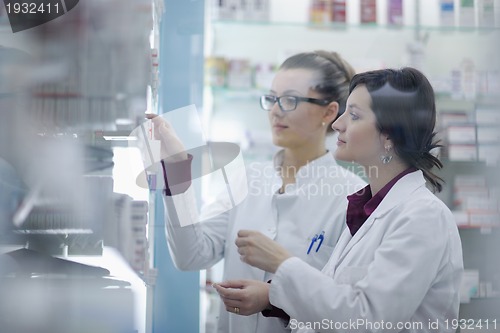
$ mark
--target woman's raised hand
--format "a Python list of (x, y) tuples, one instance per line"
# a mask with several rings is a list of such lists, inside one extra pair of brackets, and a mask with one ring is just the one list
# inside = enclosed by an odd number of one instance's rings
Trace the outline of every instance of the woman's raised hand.
[(188, 158), (185, 147), (175, 132), (174, 128), (164, 119), (160, 116), (156, 114), (146, 114), (146, 118), (150, 119), (154, 125), (154, 138), (161, 141), (161, 159), (165, 159), (169, 162), (174, 162), (184, 160)]

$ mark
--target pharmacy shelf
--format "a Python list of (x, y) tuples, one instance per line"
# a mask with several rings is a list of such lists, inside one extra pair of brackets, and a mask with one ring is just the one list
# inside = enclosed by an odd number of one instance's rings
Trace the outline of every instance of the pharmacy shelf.
[(461, 229), (483, 229), (500, 228), (500, 225), (459, 225), (458, 228)]
[(257, 26), (276, 27), (280, 26), (289, 27), (295, 27), (317, 29), (325, 30), (360, 29), (402, 30), (409, 30), (413, 31), (418, 30), (427, 31), (450, 32), (474, 32), (485, 33), (489, 32), (500, 31), (500, 26), (494, 26), (477, 27), (473, 26), (427, 26), (405, 25), (394, 25), (371, 23), (362, 24), (342, 23), (334, 23), (284, 22), (258, 21), (244, 20), (212, 20), (212, 25), (235, 26)]

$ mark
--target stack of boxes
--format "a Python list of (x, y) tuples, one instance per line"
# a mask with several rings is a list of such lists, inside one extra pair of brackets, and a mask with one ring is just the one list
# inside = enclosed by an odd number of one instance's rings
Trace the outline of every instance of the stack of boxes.
[[(120, 252), (124, 259), (128, 262), (132, 269), (141, 275), (147, 275), (149, 268), (149, 257), (147, 233), (148, 205), (147, 201), (134, 201), (130, 196), (121, 194), (115, 194), (114, 207), (115, 207), (114, 222), (112, 225), (107, 227), (107, 235), (109, 235), (105, 240), (105, 245), (113, 246)], [(107, 244), (106, 239), (115, 241), (116, 243), (112, 245), (113, 241)]]
[(268, 21), (269, 19), (270, 9), (269, 0), (211, 0), (211, 15), (214, 20), (231, 20), (254, 21)]
[(440, 112), (440, 118), (441, 126), (446, 134), (446, 140), (448, 151), (448, 159), (451, 161), (480, 161), (492, 166), (497, 165), (500, 161), (500, 151), (499, 147), (500, 141), (500, 112), (498, 112), (498, 106), (493, 105), (489, 106), (485, 106), (475, 105), (473, 112), (467, 111), (444, 111)]
[(205, 84), (211, 87), (219, 88), (240, 89), (269, 89), (276, 72), (276, 65), (264, 62), (252, 64), (249, 59), (228, 59), (221, 57), (208, 57), (205, 61)]
[(483, 161), (488, 165), (499, 165), (500, 159), (500, 113), (498, 109), (498, 105), (492, 105), (490, 106), (483, 106), (476, 109), (477, 142), (478, 156), (478, 160)]
[(456, 175), (454, 183), (454, 199), (453, 204), (456, 221), (459, 226), (466, 227), (489, 227), (500, 226), (499, 201), (500, 203), (500, 189), (488, 183), (485, 175)]

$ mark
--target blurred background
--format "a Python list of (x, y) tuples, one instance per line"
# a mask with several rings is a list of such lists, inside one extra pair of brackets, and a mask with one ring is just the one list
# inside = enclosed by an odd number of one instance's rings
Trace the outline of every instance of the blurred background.
[[(0, 331), (13, 333), (30, 332), (213, 332), (218, 310), (218, 298), (209, 285), (222, 279), (222, 263), (202, 272), (178, 272), (172, 264), (165, 240), (160, 178), (154, 167), (145, 174), (146, 186), (137, 186), (136, 179), (144, 168), (144, 148), (136, 128), (147, 128), (144, 112), (164, 113), (193, 104), (197, 112), (175, 116), (171, 121), (185, 140), (229, 141), (240, 145), (246, 162), (268, 160), (277, 149), (272, 145), (266, 113), (259, 108), (258, 97), (268, 91), (279, 63), (294, 53), (321, 49), (337, 51), (360, 71), (389, 67), (413, 66), (423, 71), (433, 84), (437, 98), (439, 136), (445, 146), (438, 152), (445, 166), (440, 175), (447, 181), (440, 197), (454, 213), (463, 243), (465, 270), (460, 318), (500, 320), (500, 264), (496, 255), (500, 250), (500, 187), (498, 173), (500, 154), (500, 0), (196, 0), (183, 2), (172, 0), (87, 0), (78, 1), (34, 1), (39, 4), (60, 4), (64, 14), (38, 26), (15, 32), (8, 14), (15, 10), (12, 1), (0, 5)], [(209, 200), (212, 194), (202, 183), (198, 202)], [(331, 138), (329, 149), (334, 151), (336, 138)]]

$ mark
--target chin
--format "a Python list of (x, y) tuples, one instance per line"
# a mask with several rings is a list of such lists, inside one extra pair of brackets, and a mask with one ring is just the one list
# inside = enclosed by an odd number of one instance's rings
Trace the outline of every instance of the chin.
[(351, 161), (353, 160), (349, 158), (342, 153), (340, 152), (339, 154), (338, 150), (334, 152), (334, 157), (336, 160), (345, 161)]
[(272, 141), (274, 145), (278, 147), (285, 148), (287, 147), (286, 141), (280, 138), (273, 137)]

